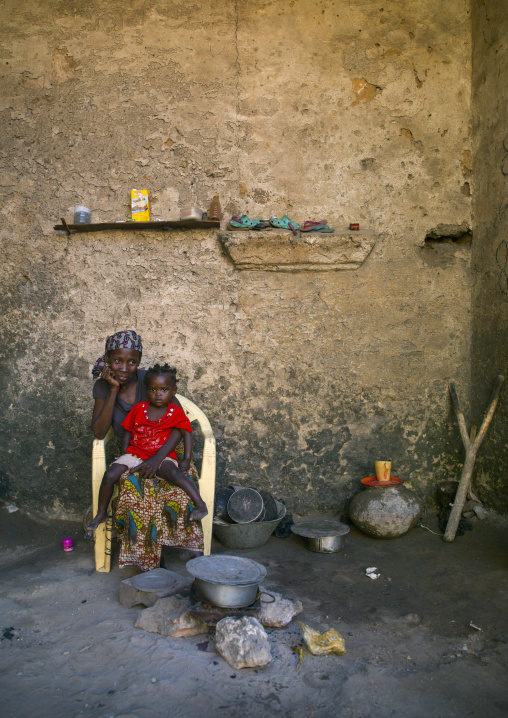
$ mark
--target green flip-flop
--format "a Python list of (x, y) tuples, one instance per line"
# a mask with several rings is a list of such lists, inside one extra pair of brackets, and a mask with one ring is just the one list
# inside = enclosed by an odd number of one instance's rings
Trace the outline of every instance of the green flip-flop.
[(288, 215), (284, 215), (281, 219), (275, 216), (270, 218), (270, 223), (272, 227), (283, 229), (290, 229), (295, 236), (300, 226), (299, 224), (289, 219)]

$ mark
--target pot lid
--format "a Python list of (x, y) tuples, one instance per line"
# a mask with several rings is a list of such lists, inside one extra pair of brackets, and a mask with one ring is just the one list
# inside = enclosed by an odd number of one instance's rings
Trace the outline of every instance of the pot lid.
[(202, 556), (192, 559), (187, 562), (186, 567), (190, 574), (196, 578), (216, 584), (234, 586), (258, 584), (263, 580), (267, 573), (265, 567), (253, 560), (229, 555), (219, 555), (217, 556)]
[(243, 524), (254, 522), (261, 516), (264, 505), (263, 498), (257, 490), (249, 487), (240, 487), (233, 492), (227, 503), (227, 512), (230, 518), (236, 523)]
[(323, 520), (309, 520), (296, 523), (291, 526), (291, 531), (296, 534), (308, 538), (328, 538), (345, 535), (351, 530), (347, 525), (337, 521), (321, 519)]

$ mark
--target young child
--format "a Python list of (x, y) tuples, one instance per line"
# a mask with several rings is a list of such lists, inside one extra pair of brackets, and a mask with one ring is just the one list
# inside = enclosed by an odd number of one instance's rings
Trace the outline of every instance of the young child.
[(107, 508), (112, 497), (114, 485), (125, 471), (137, 471), (145, 478), (158, 477), (184, 490), (194, 503), (196, 508), (191, 513), (190, 520), (200, 520), (207, 515), (208, 510), (193, 482), (180, 471), (174, 450), (183, 435), (184, 441), (184, 457), (179, 466), (188, 472), (190, 466), (192, 443), (192, 428), (182, 408), (171, 403), (176, 391), (176, 371), (166, 364), (162, 366), (157, 364), (146, 371), (144, 379), (149, 401), (135, 404), (122, 424), (125, 430), (123, 449), (124, 453), (109, 466), (104, 475), (99, 492), (98, 512), (86, 529), (86, 536), (91, 537), (94, 531), (107, 517)]

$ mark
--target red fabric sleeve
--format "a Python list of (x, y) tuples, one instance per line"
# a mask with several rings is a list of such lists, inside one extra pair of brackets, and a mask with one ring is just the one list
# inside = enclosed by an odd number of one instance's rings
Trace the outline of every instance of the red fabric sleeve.
[(128, 431), (132, 432), (134, 427), (136, 418), (139, 411), (143, 407), (143, 402), (134, 405), (127, 415), (125, 419), (122, 423), (122, 426)]
[(184, 430), (188, 432), (192, 432), (192, 428), (190, 423), (184, 411), (179, 407), (175, 407), (175, 412), (173, 416), (174, 422), (173, 427), (175, 428)]

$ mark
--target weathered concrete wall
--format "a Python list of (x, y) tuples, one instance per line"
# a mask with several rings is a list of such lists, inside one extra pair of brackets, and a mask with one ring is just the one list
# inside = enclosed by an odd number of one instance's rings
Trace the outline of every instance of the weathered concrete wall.
[[(501, 0), (473, 0), (473, 60), (474, 182), (473, 306), (474, 320), (473, 324), (472, 393), (475, 422), (480, 423), (496, 376), (501, 374), (508, 378), (508, 97), (508, 48), (506, 40), (508, 33), (508, 17), (506, 3)], [(508, 511), (508, 388), (504, 385), (494, 420), (480, 452), (477, 467), (477, 488), (486, 502), (505, 512)]]
[[(183, 379), (180, 389), (205, 409), (218, 436), (218, 478), (269, 487), (295, 510), (339, 508), (372, 469), (372, 460), (390, 456), (395, 474), (410, 479), (421, 493), (429, 492), (437, 479), (458, 474), (461, 446), (446, 392), (451, 377), (467, 396), (470, 347), (469, 245), (455, 240), (424, 242), (432, 227), (470, 224), (470, 22), (467, 0), (426, 0), (416, 3), (334, 0), (179, 2), (34, 2), (9, 0), (3, 4), (1, 123), (3, 143), (2, 198), (2, 412), (2, 488), (9, 498), (60, 513), (79, 510), (89, 503), (89, 417), (92, 405), (90, 369), (108, 333), (131, 326), (142, 334), (146, 348), (143, 364), (165, 358), (176, 364)], [(74, 204), (91, 205), (94, 220), (124, 219), (132, 186), (150, 190), (153, 217), (175, 218), (178, 206), (194, 201), (205, 208), (217, 190), (226, 215), (247, 211), (251, 217), (288, 214), (298, 221), (325, 216), (340, 229), (353, 220), (376, 235), (376, 245), (362, 266), (355, 271), (290, 273), (237, 271), (222, 251), (215, 232), (158, 234), (113, 232), (66, 237), (51, 230), (61, 216), (71, 219)]]

